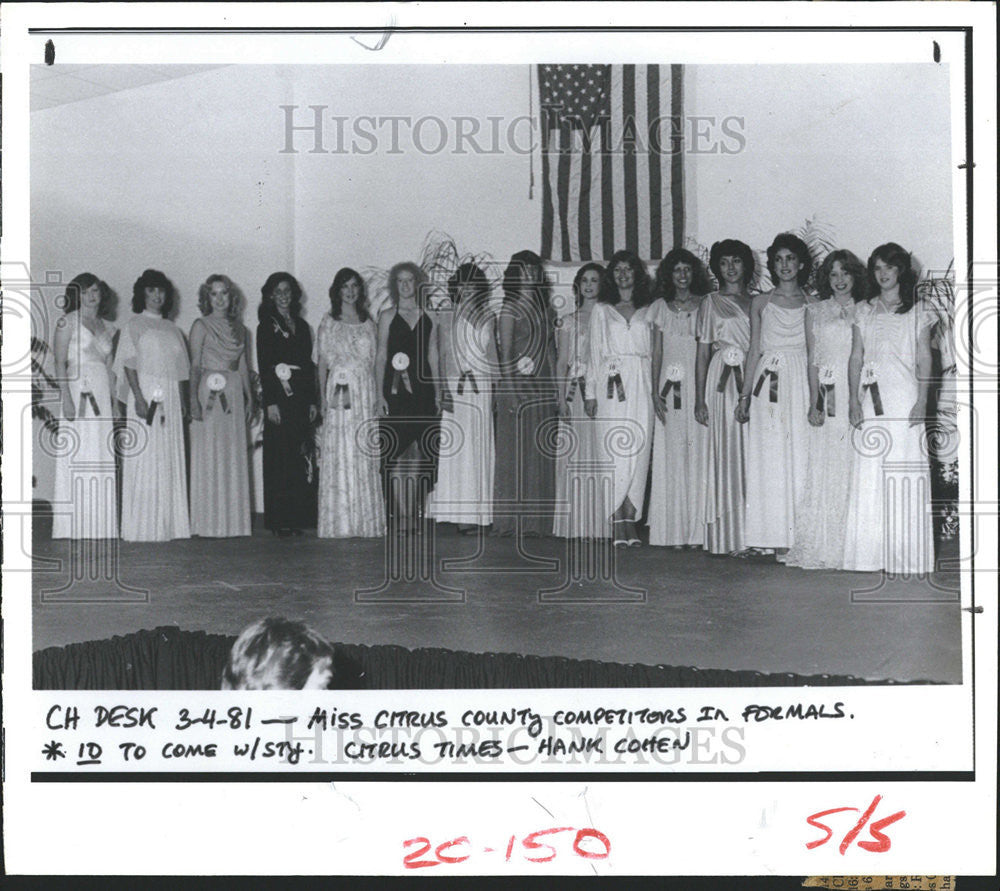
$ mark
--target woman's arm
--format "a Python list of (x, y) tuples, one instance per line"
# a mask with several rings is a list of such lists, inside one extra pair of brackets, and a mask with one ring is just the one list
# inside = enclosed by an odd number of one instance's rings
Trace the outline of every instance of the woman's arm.
[(431, 318), (430, 314), (424, 311), (432, 325), (431, 335), (428, 339), (428, 366), (431, 371), (431, 378), (429, 382), (434, 392), (435, 405), (440, 407), (439, 395), (442, 391), (447, 393), (447, 388), (444, 383), (444, 379), (440, 372), (442, 357), (438, 344), (438, 338), (433, 336), (443, 325)]
[[(918, 388), (918, 396), (909, 416), (909, 426), (918, 426), (925, 423), (927, 414), (927, 403), (932, 371), (932, 360), (930, 344), (931, 330), (931, 325), (921, 324), (917, 334), (915, 363)], [(919, 303), (913, 311), (918, 312), (922, 311)]]
[(705, 392), (706, 388), (707, 370), (711, 359), (712, 349), (712, 344), (703, 342), (699, 340), (697, 344), (695, 371), (695, 389), (696, 395), (694, 413), (696, 422), (704, 426), (708, 426), (709, 418)]
[(199, 396), (199, 387), (201, 378), (203, 374), (202, 359), (206, 333), (206, 328), (201, 319), (196, 319), (192, 326), (190, 334), (191, 360), (190, 385), (190, 404), (191, 420), (196, 421), (201, 421), (203, 417)]
[(852, 347), (848, 365), (849, 401), (849, 420), (851, 425), (859, 429), (864, 419), (861, 403), (860, 384), (861, 372), (864, 361), (864, 346), (859, 327), (855, 324), (852, 328)]
[(654, 324), (651, 331), (652, 345), (652, 364), (651, 373), (653, 406), (656, 416), (661, 422), (665, 422), (665, 399), (660, 393), (660, 379), (663, 351), (663, 330)]
[(735, 416), (738, 422), (745, 423), (749, 418), (750, 395), (754, 384), (753, 378), (762, 353), (760, 348), (761, 328), (761, 311), (768, 301), (770, 295), (758, 295), (753, 301), (751, 306), (750, 321), (751, 332), (750, 343), (745, 362), (743, 386), (735, 412)]
[(60, 392), (63, 417), (70, 422), (75, 419), (75, 407), (69, 386), (68, 373), (68, 352), (71, 335), (70, 324), (65, 315), (56, 322), (53, 346), (55, 380)]
[(599, 380), (598, 375), (604, 364), (607, 351), (605, 333), (604, 304), (597, 304), (592, 311), (590, 321), (589, 344), (589, 360), (587, 368), (587, 398), (585, 402), (585, 410), (589, 418), (596, 417), (598, 404), (597, 397), (599, 390)]
[(281, 416), (278, 400), (278, 392), (280, 384), (275, 375), (275, 364), (274, 333), (268, 327), (273, 324), (269, 319), (265, 319), (258, 325), (256, 343), (258, 366), (265, 408), (265, 415), (266, 421), (276, 425), (281, 423)]
[(254, 396), (250, 374), (248, 356), (250, 345), (249, 329), (244, 329), (244, 348), (241, 354), (238, 367), (242, 389), (244, 395), (245, 415), (247, 424), (249, 424), (253, 416), (254, 410)]
[(378, 336), (375, 363), (376, 393), (376, 401), (380, 414), (388, 415), (388, 404), (384, 394), (384, 384), (385, 370), (388, 357), (388, 341), (390, 325), (395, 311), (387, 308), (380, 316), (378, 322)]
[(136, 414), (140, 417), (145, 417), (148, 410), (148, 405), (141, 390), (138, 378), (138, 372), (134, 369), (126, 366), (124, 370), (131, 391), (134, 397), (134, 401)]
[(325, 318), (319, 326), (317, 337), (317, 373), (319, 414), (321, 418), (325, 417), (328, 411), (327, 394), (328, 390), (327, 384), (330, 367), (327, 357), (328, 351), (327, 340), (331, 333)]
[(825, 411), (821, 411), (817, 406), (819, 394), (818, 370), (815, 359), (816, 346), (812, 311), (807, 307), (805, 311), (805, 330), (807, 354), (807, 373), (809, 393), (808, 421), (813, 426), (822, 426), (825, 419)]

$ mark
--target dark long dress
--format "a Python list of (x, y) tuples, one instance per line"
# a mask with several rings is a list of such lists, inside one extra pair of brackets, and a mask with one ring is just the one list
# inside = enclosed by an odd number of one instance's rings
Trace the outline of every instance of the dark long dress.
[[(431, 441), (437, 423), (434, 387), (431, 382), (431, 372), (429, 362), (429, 345), (433, 322), (426, 313), (422, 313), (413, 329), (400, 314), (396, 312), (389, 326), (386, 364), (383, 385), (383, 395), (388, 404), (389, 416), (381, 421), (383, 429), (383, 458), (389, 465), (403, 455), (413, 442), (418, 442), (423, 457), (432, 459), (433, 445)], [(405, 354), (410, 362), (406, 372), (409, 390), (402, 379), (396, 380), (396, 371), (393, 366), (393, 358), (399, 353)]]
[[(308, 528), (316, 525), (317, 496), (315, 471), (312, 461), (313, 432), (308, 409), (316, 403), (315, 368), (312, 358), (312, 336), (308, 323), (296, 318), (294, 333), (279, 316), (269, 316), (258, 325), (256, 343), (258, 364), (265, 405), (263, 444), (263, 475), (265, 526), (271, 530)], [(276, 373), (276, 367), (283, 363), (291, 367), (291, 378), (287, 381), (291, 394), (287, 393)], [(266, 406), (278, 405), (282, 422), (275, 426), (267, 418)]]
[[(521, 534), (548, 535), (552, 534), (555, 491), (555, 453), (558, 427), (557, 398), (553, 361), (553, 327), (549, 314), (532, 301), (504, 305), (503, 312), (514, 311), (512, 372), (501, 382), (497, 402), (493, 533), (501, 535), (513, 535), (520, 529)], [(525, 357), (530, 361), (530, 372), (526, 373)]]

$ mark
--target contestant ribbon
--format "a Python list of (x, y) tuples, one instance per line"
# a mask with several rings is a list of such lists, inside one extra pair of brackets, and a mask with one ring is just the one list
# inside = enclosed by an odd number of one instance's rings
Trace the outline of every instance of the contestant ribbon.
[(820, 388), (817, 400), (817, 408), (820, 412), (824, 412), (829, 417), (835, 417), (835, 384), (820, 384)]
[(81, 391), (80, 417), (82, 418), (85, 413), (84, 409), (86, 404), (89, 403), (92, 411), (95, 416), (100, 416), (100, 411), (94, 395), (91, 391)]
[(871, 396), (875, 413), (878, 416), (883, 415), (883, 408), (879, 388), (878, 381), (873, 381), (864, 385), (864, 389), (870, 391)]
[(673, 389), (673, 405), (674, 409), (681, 409), (681, 382), (676, 380), (668, 380), (662, 389), (660, 395), (665, 399)]
[(734, 375), (737, 391), (741, 391), (743, 386), (742, 366), (725, 364), (723, 371), (717, 386), (717, 392), (721, 393), (725, 391), (730, 375)]
[(467, 380), (470, 385), (474, 393), (479, 395), (480, 391), (476, 379), (472, 371), (470, 370), (461, 373), (457, 388), (458, 395), (463, 395), (466, 382)]
[(778, 400), (778, 371), (773, 368), (766, 368), (759, 377), (753, 392), (753, 396), (758, 397), (766, 376), (770, 378), (769, 391), (769, 401), (775, 404)]
[(225, 413), (230, 413), (227, 399), (224, 391), (220, 391), (210, 390), (206, 406), (206, 411), (211, 411), (216, 400), (216, 396), (218, 396), (218, 400), (222, 408)]
[(618, 402), (624, 402), (626, 397), (620, 373), (616, 372), (609, 376), (607, 382), (607, 398), (612, 399), (616, 391)]
[(565, 399), (566, 403), (572, 403), (577, 389), (579, 388), (582, 400), (586, 401), (585, 378), (582, 376), (571, 378), (569, 383)]
[(412, 390), (409, 376), (407, 370), (401, 370), (395, 369), (391, 386), (391, 394), (395, 395), (399, 393), (400, 384), (408, 392), (412, 394)]
[(351, 405), (350, 401), (349, 386), (347, 383), (336, 383), (334, 390), (334, 401), (337, 406), (345, 409), (350, 409)]

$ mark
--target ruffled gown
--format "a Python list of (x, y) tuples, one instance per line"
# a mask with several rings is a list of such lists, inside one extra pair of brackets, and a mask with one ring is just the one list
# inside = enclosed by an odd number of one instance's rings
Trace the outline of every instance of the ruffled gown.
[(704, 493), (705, 481), (704, 453), (707, 445), (708, 429), (696, 422), (694, 414), (697, 342), (695, 337), (697, 310), (679, 312), (661, 298), (651, 306), (649, 323), (663, 334), (663, 350), (660, 374), (660, 391), (667, 389), (665, 421), (654, 420), (651, 483), (647, 515), (651, 546), (703, 545), (705, 513)]

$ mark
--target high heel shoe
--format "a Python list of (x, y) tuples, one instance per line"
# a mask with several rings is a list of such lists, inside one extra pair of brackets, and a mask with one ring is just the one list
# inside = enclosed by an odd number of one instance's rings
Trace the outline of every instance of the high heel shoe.
[[(631, 522), (627, 520), (612, 520), (612, 524), (614, 532), (613, 545), (615, 548), (622, 547), (630, 547), (630, 540), (628, 537), (628, 530), (627, 525)], [(618, 530), (624, 528), (624, 537)]]

